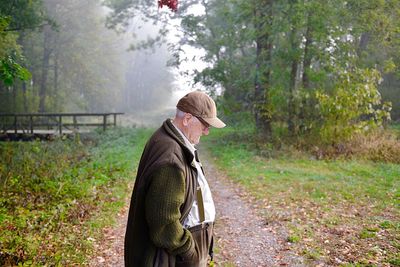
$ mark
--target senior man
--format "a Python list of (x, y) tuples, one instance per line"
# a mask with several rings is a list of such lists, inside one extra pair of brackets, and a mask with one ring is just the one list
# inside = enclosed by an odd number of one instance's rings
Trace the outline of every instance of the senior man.
[(201, 164), (197, 156), (195, 145), (199, 143), (201, 135), (209, 135), (210, 127), (222, 128), (226, 125), (218, 118), (215, 103), (207, 94), (199, 91), (194, 91), (181, 98), (177, 104), (177, 111), (174, 119), (167, 119), (163, 124), (152, 136), (147, 143), (140, 161), (131, 201), (125, 238), (125, 265), (130, 267), (155, 266), (180, 266), (185, 267), (206, 266), (210, 255), (212, 260), (212, 242), (213, 223), (215, 219), (215, 208), (210, 189), (205, 177)]

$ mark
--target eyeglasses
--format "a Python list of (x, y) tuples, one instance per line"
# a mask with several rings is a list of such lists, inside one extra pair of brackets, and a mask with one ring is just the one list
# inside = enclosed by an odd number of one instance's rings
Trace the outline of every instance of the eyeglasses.
[(195, 116), (202, 124), (205, 128), (206, 129), (208, 129), (210, 126), (210, 124), (206, 122), (203, 118), (196, 116)]

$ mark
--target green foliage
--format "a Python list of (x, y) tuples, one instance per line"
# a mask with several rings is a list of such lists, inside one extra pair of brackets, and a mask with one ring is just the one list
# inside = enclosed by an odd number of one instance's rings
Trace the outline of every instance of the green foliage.
[(44, 21), (51, 22), (46, 16), (45, 12), (43, 12), (43, 1), (41, 0), (32, 1), (20, 0), (16, 0), (14, 1), (8, 1), (0, 3), (0, 15), (4, 15), (9, 17), (10, 21), (8, 29), (10, 31), (22, 31), (28, 29), (34, 29), (40, 26)]
[(8, 28), (10, 21), (10, 17), (8, 16), (0, 15), (0, 37), (1, 35), (0, 44), (0, 59), (4, 58), (14, 50), (19, 48), (16, 42), (17, 36), (16, 34), (11, 33), (7, 33), (6, 30)]
[(287, 240), (288, 242), (293, 243), (298, 243), (300, 241), (300, 237), (296, 235), (292, 235), (288, 237)]
[(86, 264), (92, 248), (92, 241), (98, 237), (100, 227), (111, 223), (115, 215), (124, 202), (124, 198), (128, 193), (128, 185), (134, 178), (135, 165), (140, 155), (149, 132), (144, 130), (117, 129), (107, 131), (106, 133), (82, 137), (83, 143), (79, 140), (60, 139), (50, 142), (0, 143), (0, 265), (31, 264), (35, 266), (48, 265), (79, 265)]
[(394, 222), (389, 221), (385, 220), (386, 221), (381, 222), (379, 225), (380, 228), (385, 229), (391, 229), (391, 228), (395, 229), (397, 227), (397, 228), (400, 228), (400, 223), (397, 224), (397, 226), (396, 225)]
[[(58, 2), (47, 0), (32, 1), (18, 0), (16, 1), (4, 1), (0, 5), (0, 43), (1, 77), (5, 82), (0, 84), (0, 112), (40, 112), (84, 111), (99, 112), (119, 109), (120, 93), (124, 87), (128, 58), (124, 52), (127, 45), (116, 33), (105, 28), (104, 24), (105, 14), (100, 2), (96, 0), (83, 1), (64, 1)], [(34, 79), (30, 82), (23, 82), (29, 79), (27, 69), (31, 72)]]
[(323, 122), (321, 126), (320, 133), (323, 141), (336, 143), (348, 140), (356, 134), (368, 131), (377, 127), (382, 126), (383, 122), (390, 119), (390, 111), (391, 107), (390, 103), (382, 103), (380, 94), (377, 88), (380, 78), (379, 72), (375, 70), (362, 69), (357, 69), (352, 72), (342, 72), (336, 87), (331, 95), (329, 95), (320, 91), (315, 94), (319, 102), (319, 108)]
[[(372, 124), (379, 125), (382, 118), (387, 117), (390, 107), (383, 103), (376, 104), (378, 96), (378, 75), (396, 71), (398, 63), (399, 45), (396, 37), (399, 27), (396, 17), (400, 8), (399, 1), (324, 1), (316, 0), (304, 2), (298, 1), (264, 2), (234, 1), (227, 0), (206, 2), (206, 13), (199, 16), (188, 15), (183, 18), (182, 25), (190, 39), (189, 44), (200, 45), (207, 53), (204, 59), (211, 65), (198, 74), (195, 80), (213, 88), (217, 84), (223, 85), (227, 108), (236, 107), (235, 102), (243, 108), (254, 111), (256, 120), (264, 113), (263, 119), (294, 124), (294, 134), (308, 134), (310, 128), (316, 128), (322, 116), (324, 120), (324, 141), (332, 143), (348, 138), (361, 129), (374, 128)], [(324, 109), (322, 115), (316, 107), (315, 91), (319, 88), (319, 96), (331, 96), (323, 104), (327, 110), (339, 105), (341, 110), (330, 116)], [(355, 91), (363, 98), (361, 103), (354, 106), (349, 104), (351, 96)], [(364, 110), (357, 115), (355, 109), (372, 103), (375, 114)], [(345, 74), (357, 84), (351, 85), (345, 84)], [(357, 87), (370, 86), (363, 94)], [(371, 121), (364, 118), (360, 120), (359, 116), (374, 117)], [(396, 85), (392, 82), (389, 89), (393, 92)], [(342, 127), (338, 125), (343, 121), (347, 123)], [(260, 85), (254, 84), (258, 80)], [(327, 133), (332, 130), (337, 132)]]
[(396, 257), (398, 258), (393, 258), (389, 260), (389, 263), (393, 266), (397, 267), (400, 266), (400, 256)]
[(361, 233), (359, 235), (360, 238), (363, 239), (371, 238), (376, 237), (376, 232), (375, 230), (367, 229), (363, 229)]
[(15, 61), (15, 56), (10, 55), (5, 58), (1, 60), (0, 61), (0, 78), (4, 83), (5, 85), (9, 86), (13, 85), (14, 81), (17, 79), (24, 81), (31, 79), (31, 74), (27, 69), (23, 67)]
[(396, 133), (397, 133), (399, 137), (400, 135), (400, 124), (392, 124), (388, 127), (390, 128)]
[(21, 54), (21, 48), (17, 43), (18, 31), (26, 30), (28, 28), (33, 29), (41, 24), (46, 19), (43, 15), (41, 1), (29, 1), (18, 0), (18, 1), (7, 2), (0, 3), (0, 33), (1, 37), (0, 42), (0, 79), (6, 86), (10, 86), (14, 84), (14, 81), (18, 79), (24, 81), (31, 79), (31, 74), (26, 68), (21, 66), (17, 61), (22, 59)]
[(319, 250), (317, 250), (313, 249), (309, 250), (306, 249), (302, 251), (302, 253), (307, 259), (312, 260), (317, 260), (321, 258), (321, 254)]

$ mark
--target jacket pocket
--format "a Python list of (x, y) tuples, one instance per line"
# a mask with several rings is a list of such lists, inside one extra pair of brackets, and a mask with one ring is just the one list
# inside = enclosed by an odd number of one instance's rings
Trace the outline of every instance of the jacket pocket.
[(212, 224), (207, 224), (195, 226), (188, 229), (191, 233), (195, 244), (195, 248), (194, 252), (190, 251), (186, 253), (181, 255), (177, 255), (176, 260), (176, 267), (201, 267), (207, 265), (208, 254), (212, 236)]
[(166, 252), (164, 249), (160, 248), (159, 247), (156, 251), (156, 255), (154, 259), (153, 267), (173, 267), (176, 265), (175, 262), (175, 257)]

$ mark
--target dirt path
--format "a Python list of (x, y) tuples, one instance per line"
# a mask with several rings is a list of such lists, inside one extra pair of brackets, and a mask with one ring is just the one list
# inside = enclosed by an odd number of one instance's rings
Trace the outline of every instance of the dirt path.
[(216, 262), (218, 266), (258, 267), (259, 266), (304, 266), (300, 257), (293, 255), (290, 251), (286, 240), (286, 236), (282, 229), (279, 229), (275, 226), (266, 225), (264, 220), (256, 214), (252, 204), (244, 190), (237, 185), (234, 185), (224, 174), (220, 172), (203, 156), (202, 162), (205, 167), (206, 175), (212, 190), (217, 212), (217, 218), (215, 226), (216, 250)]
[[(300, 257), (292, 254), (286, 242), (286, 236), (284, 232), (276, 226), (272, 226), (266, 225), (264, 220), (256, 214), (251, 202), (247, 199), (245, 191), (231, 182), (208, 161), (204, 159), (207, 156), (203, 155), (203, 163), (205, 170), (213, 195), (217, 212), (217, 220), (215, 226), (215, 238), (216, 242), (215, 257), (216, 266), (236, 266), (240, 267), (277, 266), (304, 266)], [(118, 216), (117, 223), (114, 228), (108, 228), (104, 230), (105, 235), (105, 239), (96, 245), (97, 254), (93, 259), (89, 266), (110, 266), (114, 267), (123, 266), (123, 254), (124, 238), (127, 214), (129, 203), (127, 199), (127, 204)]]
[(95, 247), (96, 253), (89, 265), (95, 267), (124, 267), (124, 240), (129, 207), (130, 199), (126, 199), (126, 203), (122, 210), (119, 213), (117, 217), (115, 227), (108, 227), (104, 229), (104, 239), (100, 241), (96, 242)]

